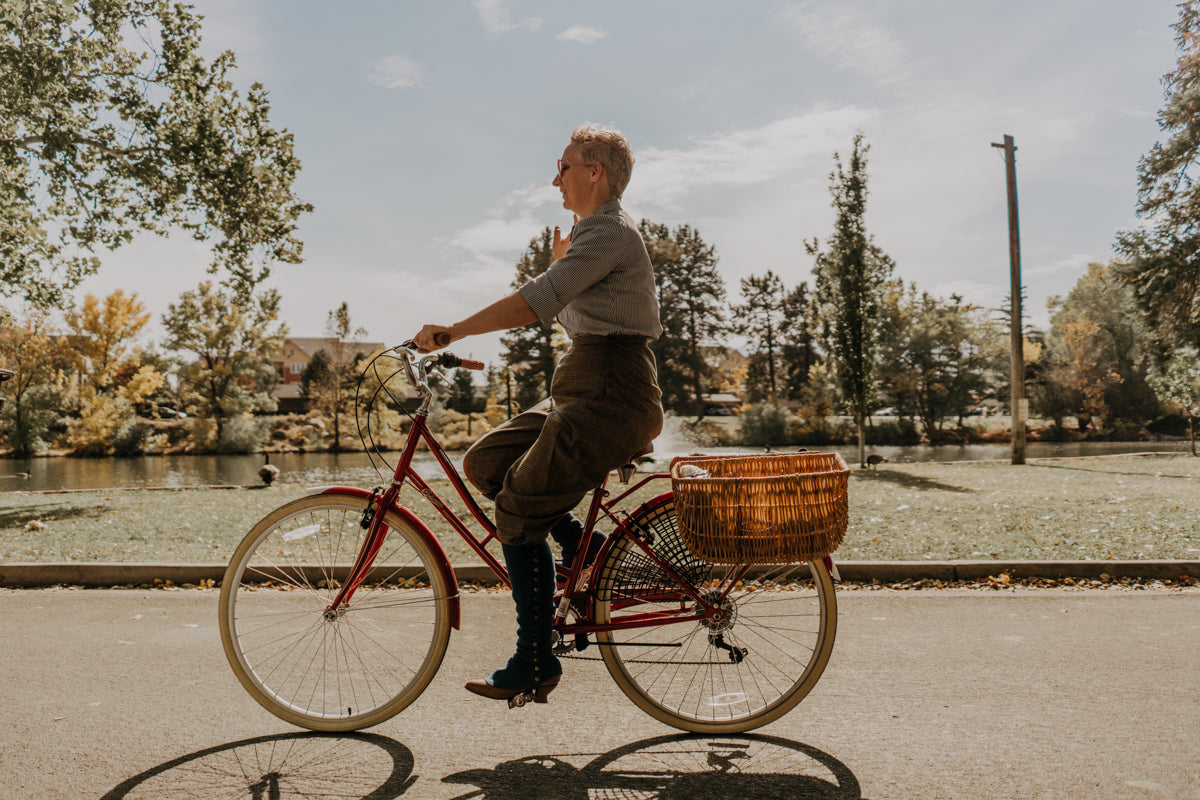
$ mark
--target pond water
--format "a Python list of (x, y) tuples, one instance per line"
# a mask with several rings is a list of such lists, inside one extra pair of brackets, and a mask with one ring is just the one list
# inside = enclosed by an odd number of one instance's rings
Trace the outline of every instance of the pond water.
[[(257, 473), (266, 458), (261, 454), (249, 455), (170, 455), (127, 458), (89, 459), (50, 457), (21, 460), (0, 458), (0, 492), (129, 487), (172, 487), (218, 485), (249, 485), (261, 483)], [(270, 454), (270, 462), (280, 468), (278, 483), (321, 485), (378, 481), (367, 454), (359, 453)], [(981, 444), (960, 446), (881, 446), (868, 448), (868, 452), (880, 454), (890, 462), (1007, 460), (1012, 456), (1009, 444)], [(1188, 452), (1187, 442), (1152, 443), (1140, 442), (1050, 444), (1028, 442), (1026, 458), (1097, 456), (1136, 452)], [(655, 443), (654, 460), (641, 469), (666, 471), (672, 457), (692, 453), (748, 452), (748, 448), (699, 448), (682, 441), (662, 438)], [(425, 477), (440, 477), (441, 470), (428, 452), (417, 455), (417, 470)], [(858, 456), (855, 447), (820, 448), (841, 453), (851, 465)], [(387, 453), (385, 458), (393, 466), (399, 453)], [(451, 453), (457, 467), (462, 453)]]

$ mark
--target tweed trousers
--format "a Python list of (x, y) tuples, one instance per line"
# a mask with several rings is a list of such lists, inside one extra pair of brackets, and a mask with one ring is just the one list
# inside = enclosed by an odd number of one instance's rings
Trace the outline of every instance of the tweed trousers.
[(580, 502), (586, 493), (600, 485), (609, 472), (647, 450), (662, 428), (663, 415), (655, 361), (647, 338), (639, 336), (577, 336), (555, 368), (550, 397), (484, 435), (464, 454), (463, 469), (470, 481), (485, 495), (494, 499), (498, 539), (509, 546), (545, 542), (551, 526)]

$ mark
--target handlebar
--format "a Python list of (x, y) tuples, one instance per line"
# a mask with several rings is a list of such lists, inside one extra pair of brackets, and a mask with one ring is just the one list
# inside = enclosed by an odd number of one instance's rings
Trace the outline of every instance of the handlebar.
[[(465, 359), (458, 359), (459, 363), (452, 366), (457, 366), (468, 369), (477, 370), (481, 370), (485, 368), (482, 362)], [(445, 347), (451, 343), (451, 336), (447, 333), (443, 332), (435, 335), (435, 344), (439, 347)]]
[[(483, 370), (485, 366), (484, 362), (459, 357), (448, 352), (436, 355), (426, 356), (421, 363), (430, 362), (444, 368), (461, 368), (473, 370)], [(446, 346), (450, 341), (448, 334), (441, 333), (435, 337), (435, 343), (440, 347)], [(403, 349), (417, 353), (414, 340), (408, 340), (394, 349), (399, 350)]]

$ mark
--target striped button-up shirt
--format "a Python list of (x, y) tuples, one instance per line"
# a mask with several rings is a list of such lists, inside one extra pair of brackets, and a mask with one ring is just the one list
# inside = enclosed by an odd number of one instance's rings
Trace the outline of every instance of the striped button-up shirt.
[(569, 336), (588, 335), (638, 335), (656, 339), (662, 334), (652, 266), (646, 247), (635, 225), (615, 199), (604, 204), (592, 215), (579, 221), (572, 230), (570, 247), (566, 255), (551, 264), (547, 271), (525, 283), (518, 291), (543, 322), (551, 322), (556, 316)]

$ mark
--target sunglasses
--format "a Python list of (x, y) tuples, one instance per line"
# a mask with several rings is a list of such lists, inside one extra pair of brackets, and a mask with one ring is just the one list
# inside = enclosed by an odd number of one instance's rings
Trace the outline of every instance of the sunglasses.
[(564, 161), (560, 157), (557, 161), (557, 173), (560, 178), (571, 166), (582, 165), (593, 165), (599, 162), (577, 162), (573, 163)]

